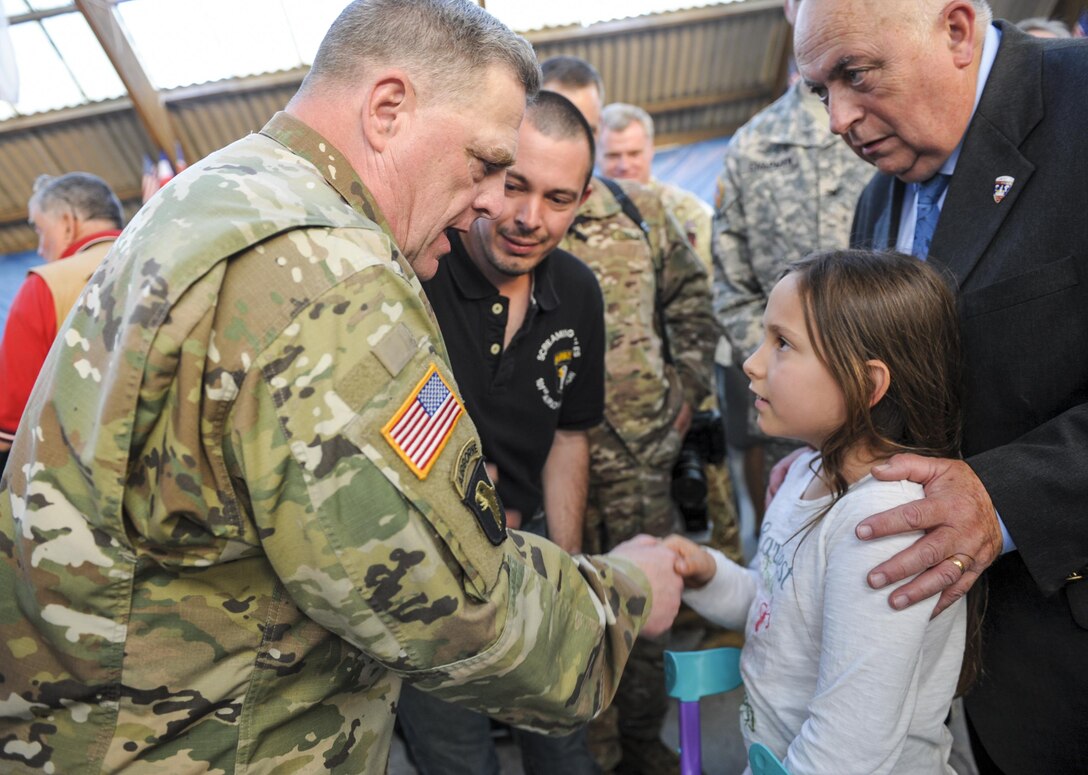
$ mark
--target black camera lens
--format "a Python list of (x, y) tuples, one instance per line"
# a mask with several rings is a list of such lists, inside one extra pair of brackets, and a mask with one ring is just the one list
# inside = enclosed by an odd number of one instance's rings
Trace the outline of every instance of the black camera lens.
[(696, 450), (689, 448), (683, 448), (679, 459), (673, 470), (671, 489), (672, 498), (677, 505), (685, 522), (685, 529), (690, 532), (704, 530), (707, 525), (707, 482), (704, 470), (704, 461)]

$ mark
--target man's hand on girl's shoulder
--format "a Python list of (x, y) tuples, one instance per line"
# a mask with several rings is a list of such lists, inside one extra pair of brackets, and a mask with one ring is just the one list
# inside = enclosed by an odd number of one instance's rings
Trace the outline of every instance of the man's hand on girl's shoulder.
[(869, 586), (878, 589), (919, 574), (910, 582), (891, 592), (890, 605), (898, 611), (941, 593), (933, 613), (934, 617), (964, 595), (1001, 552), (1003, 540), (996, 512), (985, 487), (965, 461), (900, 454), (871, 470), (875, 478), (886, 481), (908, 480), (923, 485), (926, 497), (868, 517), (857, 525), (856, 534), (862, 541), (921, 529), (926, 532), (914, 544), (873, 569), (868, 576)]

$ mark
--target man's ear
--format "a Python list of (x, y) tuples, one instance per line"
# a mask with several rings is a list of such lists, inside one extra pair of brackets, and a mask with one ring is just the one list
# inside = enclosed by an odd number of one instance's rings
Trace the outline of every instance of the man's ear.
[(887, 392), (890, 387), (891, 376), (889, 367), (881, 360), (877, 359), (868, 359), (866, 363), (872, 387), (869, 403), (870, 408), (874, 407), (880, 402)]
[(980, 27), (975, 9), (970, 0), (959, 0), (946, 6), (944, 13), (944, 28), (955, 65), (960, 68), (966, 68), (975, 60), (976, 50), (985, 34), (985, 29)]
[(402, 70), (392, 69), (382, 74), (374, 83), (368, 94), (364, 105), (363, 132), (369, 146), (379, 153), (384, 151), (391, 138), (404, 129), (408, 116), (417, 107), (416, 95), (411, 81)]
[(73, 212), (69, 210), (65, 210), (60, 214), (60, 218), (66, 230), (66, 234), (70, 240), (74, 241), (78, 232), (79, 222)]
[(591, 181), (589, 184), (587, 184), (579, 201), (578, 206), (581, 207), (589, 197), (593, 190), (593, 185)]

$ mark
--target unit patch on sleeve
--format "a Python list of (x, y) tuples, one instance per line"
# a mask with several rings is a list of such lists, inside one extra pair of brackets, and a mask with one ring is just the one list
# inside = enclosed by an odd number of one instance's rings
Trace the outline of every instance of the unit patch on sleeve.
[(382, 434), (397, 454), (420, 479), (426, 478), (441, 452), (451, 437), (455, 426), (464, 412), (463, 406), (448, 384), (432, 362), (426, 374), (382, 429)]
[(464, 505), (473, 513), (489, 541), (496, 546), (502, 543), (507, 536), (505, 512), (495, 488), (488, 474), (477, 441), (473, 439), (466, 443), (460, 452), (451, 472), (451, 480)]

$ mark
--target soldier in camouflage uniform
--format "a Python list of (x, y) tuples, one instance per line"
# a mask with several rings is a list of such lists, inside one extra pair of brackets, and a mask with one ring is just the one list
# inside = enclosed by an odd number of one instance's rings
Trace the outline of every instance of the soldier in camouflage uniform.
[[(598, 148), (598, 160), (603, 173), (612, 178), (634, 180), (643, 184), (660, 197), (665, 209), (673, 215), (682, 227), (690, 245), (703, 263), (709, 277), (713, 272), (711, 249), (711, 223), (713, 209), (696, 194), (652, 177), (652, 165), (654, 157), (654, 126), (652, 117), (643, 108), (625, 103), (611, 103), (603, 109), (601, 117), (601, 136)], [(706, 478), (707, 492), (707, 516), (711, 525), (710, 544), (738, 562), (742, 561), (733, 488), (727, 464), (723, 461), (719, 464), (705, 464), (703, 472)], [(697, 409), (701, 411), (715, 411), (719, 408), (717, 394), (712, 392)], [(720, 337), (719, 350), (723, 347), (725, 337)]]
[(717, 187), (713, 250), (715, 267), (714, 290), (715, 309), (730, 343), (734, 362), (739, 365), (757, 348), (762, 338), (762, 315), (769, 292), (788, 264), (810, 252), (847, 246), (856, 201), (873, 170), (828, 129), (826, 110), (800, 81), (736, 132), (727, 150)]
[[(718, 330), (712, 314), (708, 278), (678, 224), (651, 190), (625, 180), (620, 186), (639, 210), (649, 229), (648, 235), (622, 211), (619, 201), (599, 178), (594, 178), (592, 190), (561, 246), (581, 258), (596, 274), (605, 298), (606, 346), (606, 423), (591, 432), (591, 500), (597, 521), (587, 514), (587, 540), (592, 549), (606, 549), (640, 532), (663, 535), (675, 528), (669, 493), (671, 474), (692, 409), (710, 393), (712, 356)], [(667, 360), (657, 312), (659, 305), (667, 332), (671, 363)]]
[(350, 5), (330, 30), (298, 95), (264, 129), (193, 165), (144, 206), (85, 290), (42, 371), (0, 488), (0, 767), (4, 773), (179, 772), (384, 772), (400, 684), (406, 680), (447, 699), (541, 730), (570, 730), (608, 702), (631, 644), (649, 614), (648, 632), (664, 631), (681, 583), (670, 575), (673, 555), (651, 539), (621, 547), (615, 558), (572, 558), (542, 538), (510, 532), (482, 462), (478, 438), (458, 396), (440, 336), (417, 277), (433, 275), (447, 226), (465, 231), (477, 215), (497, 215), (524, 105), (540, 78), (528, 46), (473, 4), (420, 0), (371, 0)]
[[(737, 131), (725, 153), (724, 167), (718, 179), (713, 226), (714, 310), (724, 329), (728, 347), (719, 352), (718, 363), (726, 368), (731, 362), (737, 368), (755, 351), (763, 337), (762, 317), (769, 292), (788, 264), (813, 251), (847, 247), (857, 198), (873, 173), (872, 168), (858, 157), (829, 128), (825, 108), (799, 80), (780, 98)], [(760, 513), (766, 479), (774, 462), (796, 445), (766, 438), (758, 429), (753, 402), (743, 397), (744, 408), (730, 407), (730, 415), (741, 414), (746, 417), (730, 424), (730, 429), (747, 429), (746, 439), (734, 432), (729, 443), (750, 448), (747, 464), (750, 496)], [(798, 0), (786, 0), (786, 17), (792, 25)], [(747, 385), (747, 378), (734, 371), (734, 384)]]
[[(709, 394), (713, 348), (719, 332), (712, 316), (708, 278), (674, 218), (666, 212), (659, 198), (646, 188), (625, 181), (622, 185), (650, 228), (648, 236), (622, 211), (618, 200), (597, 178), (562, 247), (585, 261), (598, 277), (604, 295), (606, 335), (605, 423), (590, 431), (590, 477), (584, 543), (588, 551), (603, 551), (639, 533), (663, 536), (678, 529), (675, 508), (670, 495), (671, 475), (692, 410)], [(647, 760), (638, 743), (646, 741), (657, 744), (668, 701), (664, 695), (663, 641), (642, 640), (636, 645), (626, 679), (622, 681), (614, 704), (618, 714), (619, 739), (625, 760)], [(662, 305), (673, 363), (667, 363), (655, 313), (655, 295)], [(610, 756), (605, 754), (603, 765), (617, 758), (615, 745)]]
[(603, 109), (601, 117), (601, 133), (598, 151), (598, 161), (602, 173), (610, 178), (634, 180), (648, 187), (660, 197), (666, 208), (679, 222), (692, 248), (704, 263), (709, 274), (712, 270), (711, 241), (713, 208), (697, 195), (678, 186), (658, 180), (651, 175), (654, 155), (654, 126), (652, 118), (645, 110), (635, 105), (619, 102), (610, 104)]
[[(620, 183), (650, 229), (648, 235), (623, 210), (619, 201), (599, 178), (594, 179), (591, 192), (561, 246), (591, 266), (601, 285), (605, 303), (606, 343), (605, 423), (590, 433), (590, 478), (583, 548), (607, 547), (640, 532), (663, 536), (677, 528), (676, 511), (670, 497), (671, 473), (693, 410), (710, 392), (712, 357), (719, 330), (713, 317), (707, 275), (680, 226), (651, 191), (627, 180)], [(678, 771), (678, 761), (658, 738), (667, 707), (664, 685), (662, 641), (639, 640), (611, 711), (590, 725), (590, 744), (603, 770), (656, 773)], [(567, 97), (581, 109), (592, 127), (600, 123), (601, 87), (599, 74), (585, 61), (566, 57), (543, 62), (544, 86)], [(660, 324), (664, 319), (673, 363), (667, 362)]]
[(703, 263), (709, 274), (712, 270), (712, 260), (711, 251), (713, 210), (710, 205), (697, 195), (678, 186), (652, 178), (645, 184), (660, 197), (665, 207), (678, 221), (693, 250)]

